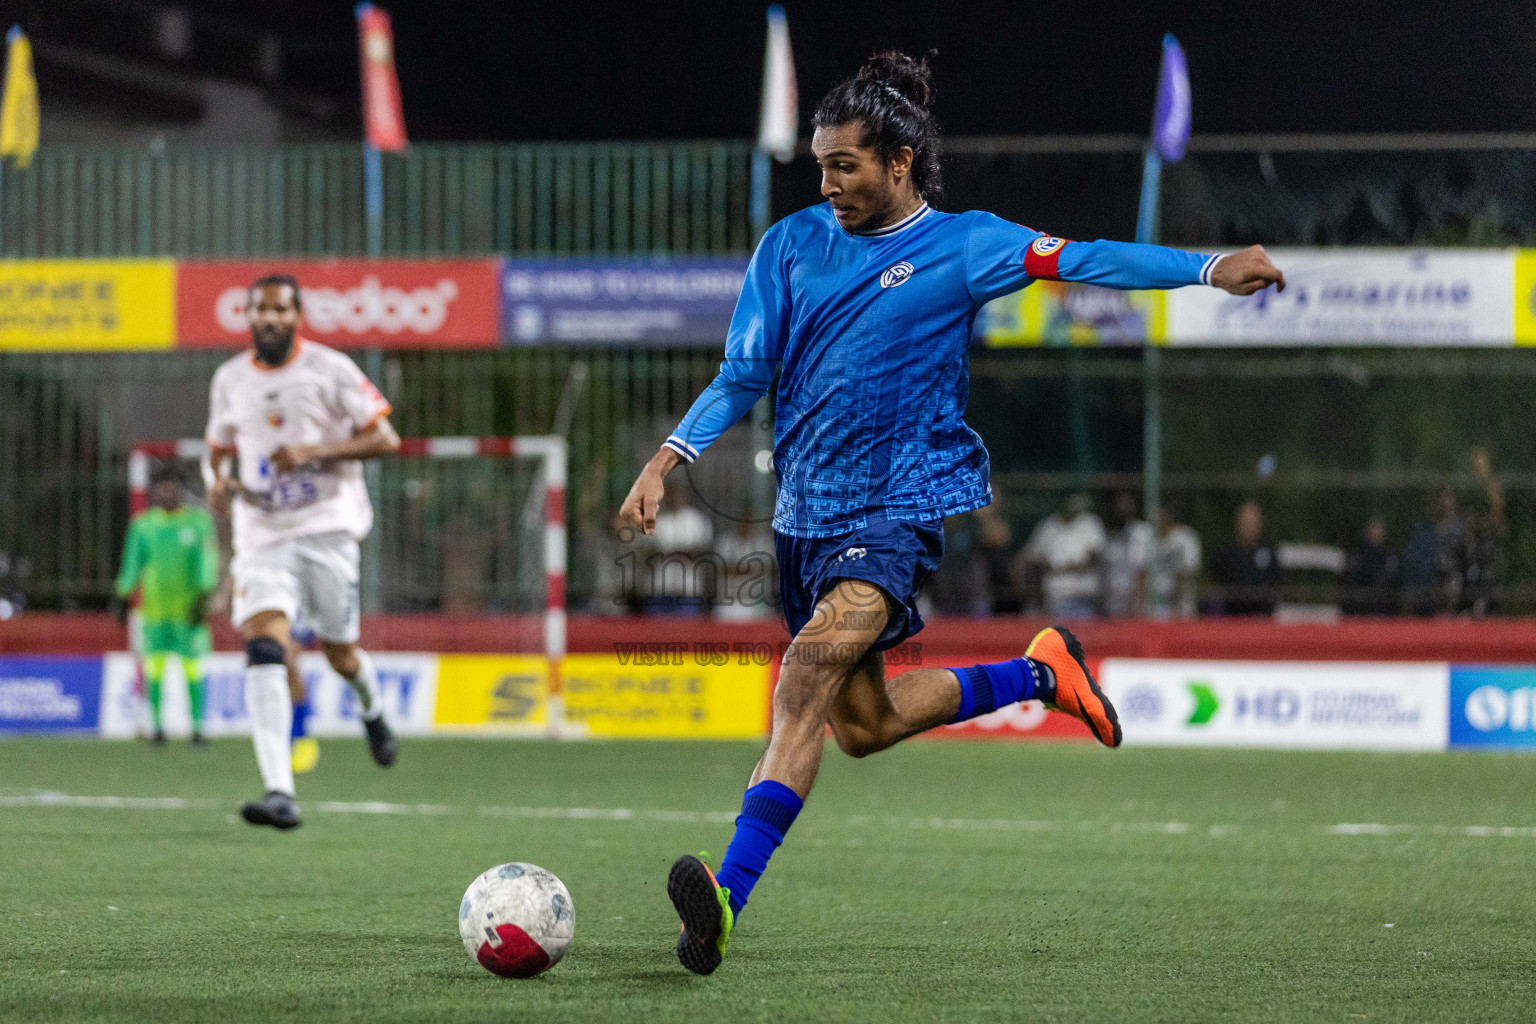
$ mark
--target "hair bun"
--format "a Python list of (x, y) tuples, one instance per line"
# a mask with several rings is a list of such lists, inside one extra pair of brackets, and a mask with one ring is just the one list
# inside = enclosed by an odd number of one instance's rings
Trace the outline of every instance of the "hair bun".
[(898, 50), (879, 51), (866, 61), (857, 73), (856, 80), (880, 83), (891, 87), (920, 109), (926, 109), (932, 101), (933, 94), (932, 78), (928, 60), (937, 55), (937, 50), (930, 50), (920, 62)]

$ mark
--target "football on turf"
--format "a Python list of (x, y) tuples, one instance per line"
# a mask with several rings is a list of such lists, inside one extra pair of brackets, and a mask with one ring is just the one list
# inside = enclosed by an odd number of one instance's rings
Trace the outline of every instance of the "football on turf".
[(459, 913), (460, 935), (470, 956), (489, 971), (502, 977), (530, 978), (550, 968), (564, 956), (574, 931), (574, 905), (564, 884), (552, 873), (533, 864), (514, 862), (490, 868), (472, 882), (462, 900)]

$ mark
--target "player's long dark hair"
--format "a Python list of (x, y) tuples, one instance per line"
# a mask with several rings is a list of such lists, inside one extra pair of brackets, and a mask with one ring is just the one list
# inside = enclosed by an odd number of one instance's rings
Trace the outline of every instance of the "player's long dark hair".
[(917, 192), (925, 201), (935, 199), (942, 190), (940, 166), (940, 138), (937, 124), (929, 108), (934, 94), (928, 59), (938, 54), (931, 49), (920, 62), (894, 49), (874, 54), (854, 76), (834, 86), (819, 103), (813, 118), (814, 126), (822, 129), (861, 121), (864, 127), (863, 144), (874, 148), (879, 158), (889, 164), (903, 145), (913, 149), (911, 176)]

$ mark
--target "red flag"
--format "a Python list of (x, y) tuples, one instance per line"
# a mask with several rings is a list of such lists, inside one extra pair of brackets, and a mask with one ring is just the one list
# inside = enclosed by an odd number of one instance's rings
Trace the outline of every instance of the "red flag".
[(362, 92), (367, 143), (381, 151), (399, 152), (405, 149), (407, 143), (400, 90), (395, 70), (393, 37), (389, 15), (383, 10), (365, 2), (356, 6), (362, 73)]

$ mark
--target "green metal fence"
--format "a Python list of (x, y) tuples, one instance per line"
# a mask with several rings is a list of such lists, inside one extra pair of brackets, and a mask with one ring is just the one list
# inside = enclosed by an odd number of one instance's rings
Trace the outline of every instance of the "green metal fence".
[[(384, 255), (733, 253), (749, 251), (750, 149), (744, 141), (675, 143), (418, 145), (403, 155), (384, 156)], [(30, 168), (0, 170), (0, 256), (4, 258), (170, 256), (184, 257), (363, 256), (366, 242), (361, 150), (348, 144), (276, 147), (189, 147), (148, 150), (53, 148), (40, 150)]]

